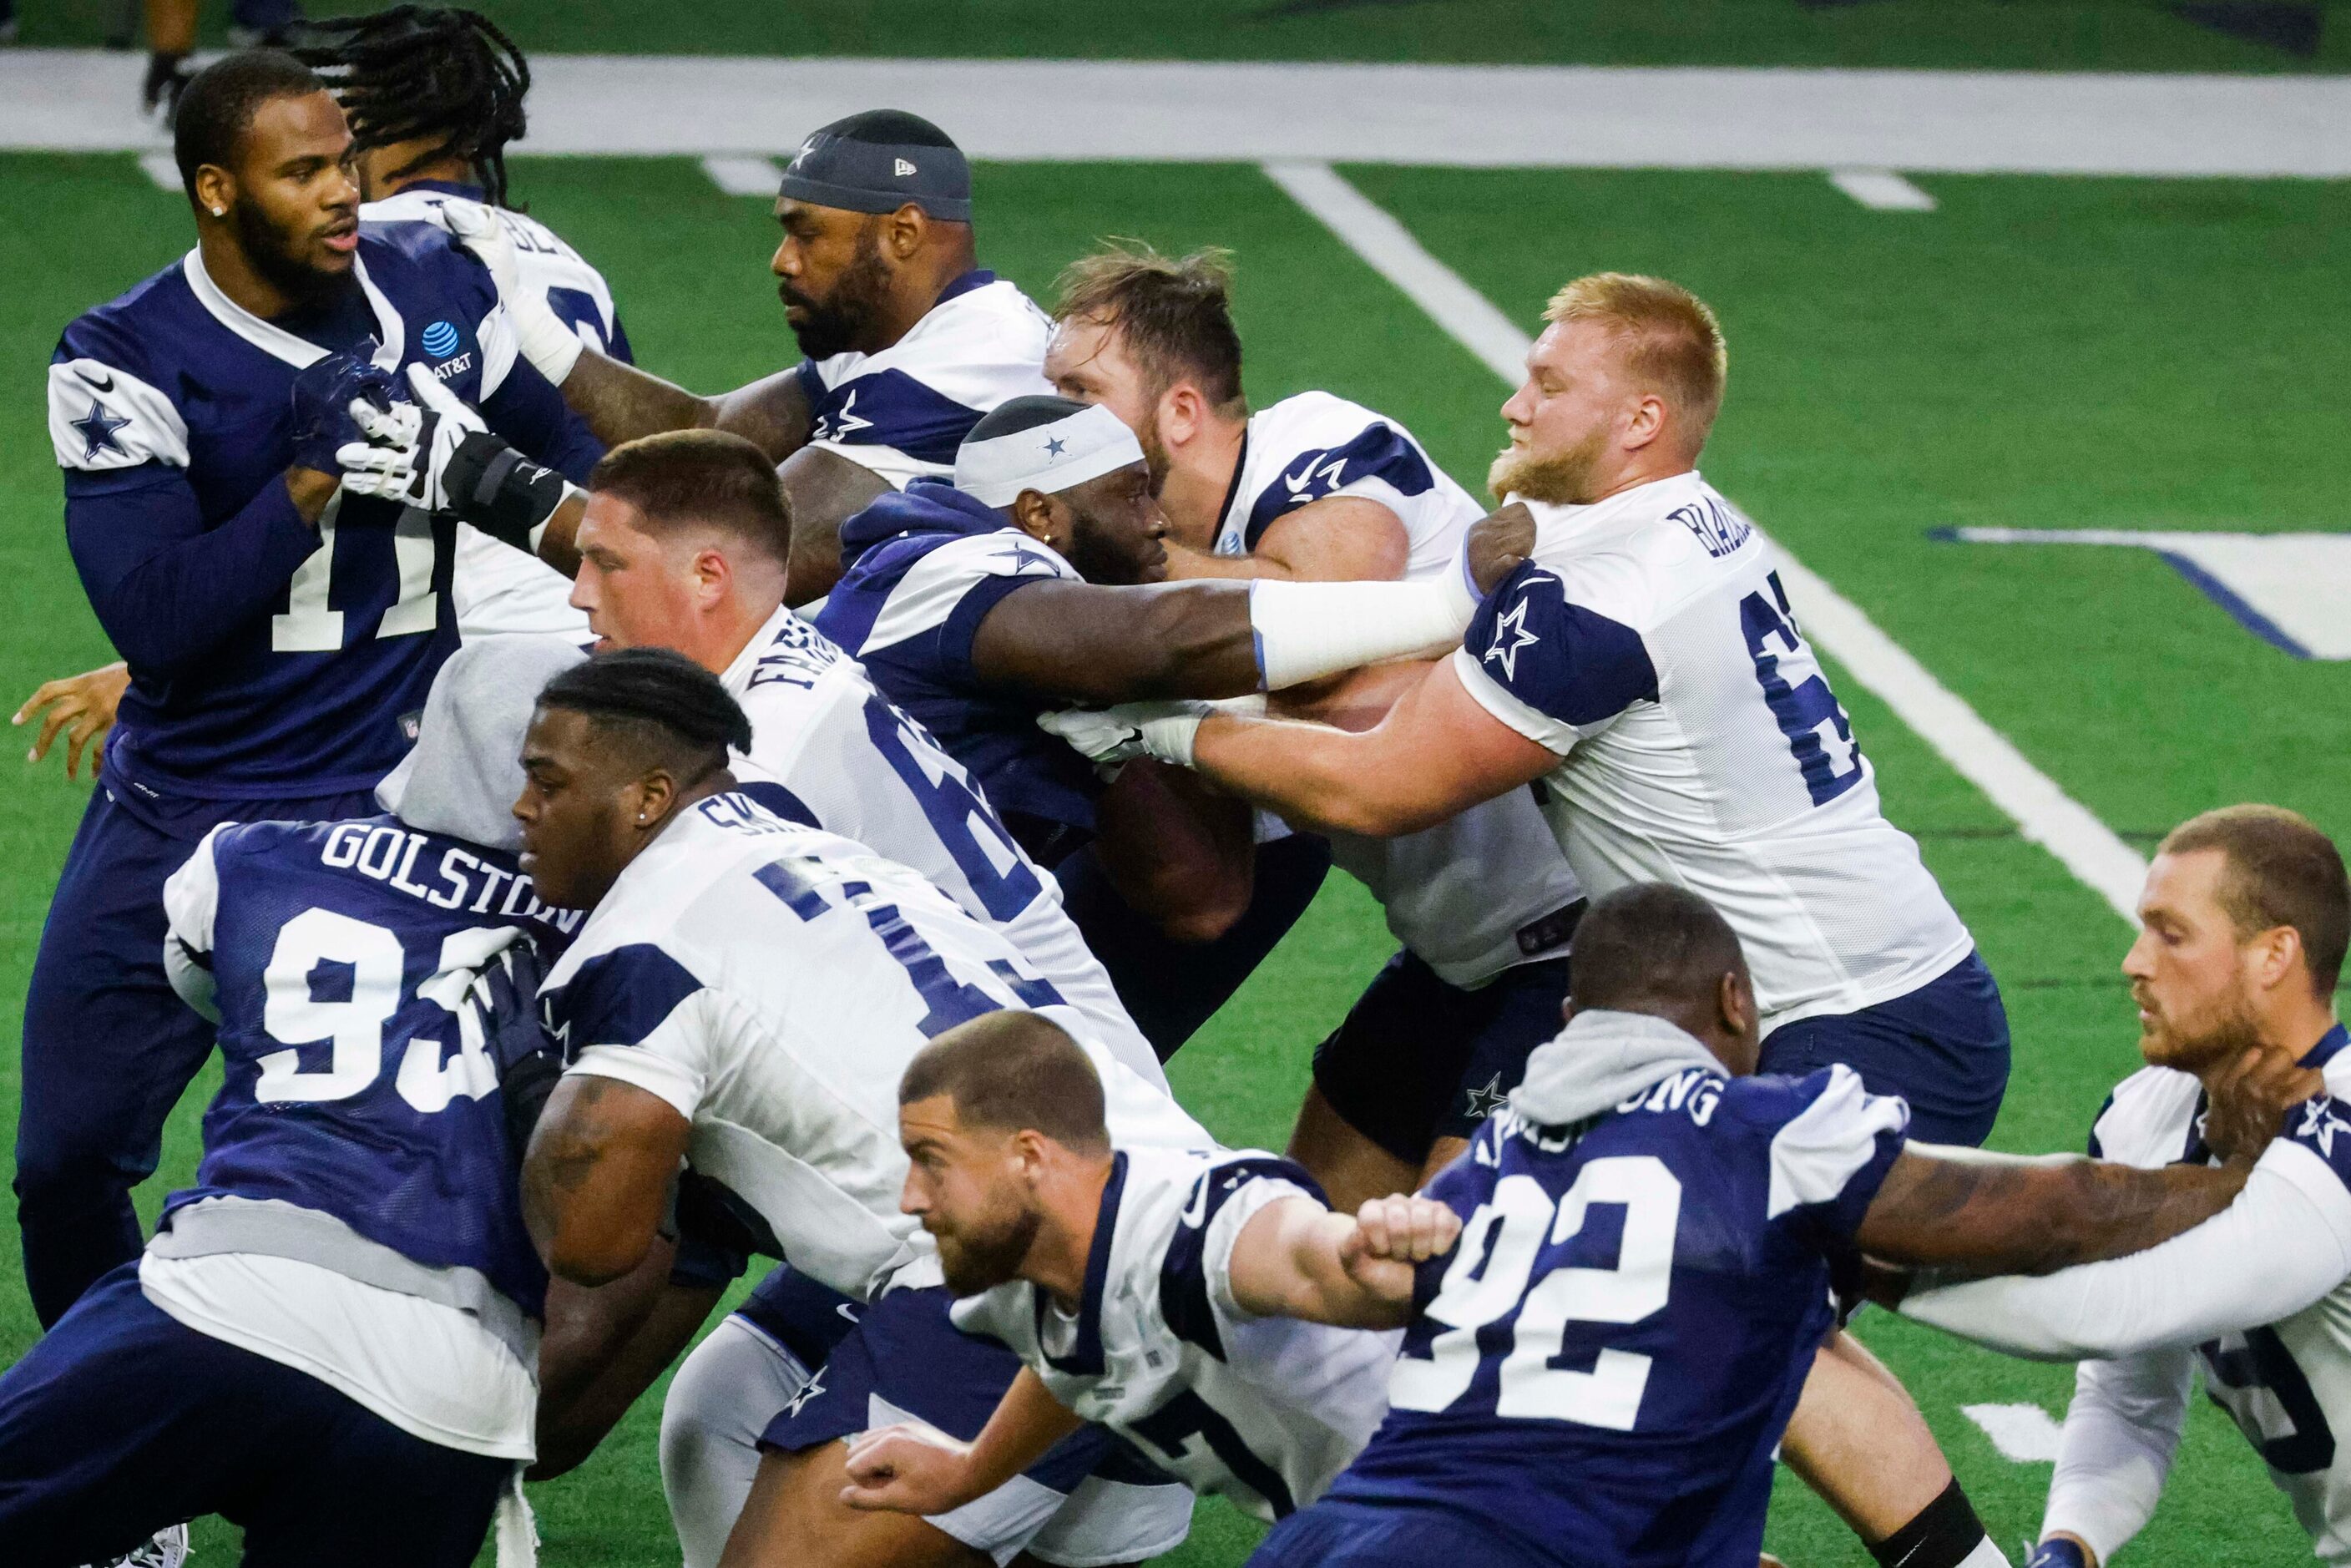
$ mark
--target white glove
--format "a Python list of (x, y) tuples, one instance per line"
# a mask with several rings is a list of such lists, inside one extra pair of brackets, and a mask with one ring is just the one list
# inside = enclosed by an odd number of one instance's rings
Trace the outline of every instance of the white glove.
[(353, 420), (370, 439), (342, 445), (336, 454), (346, 492), (393, 500), (431, 512), (454, 512), (449, 487), (451, 464), (468, 435), (486, 435), (488, 429), (477, 413), (448, 392), (423, 364), (411, 364), (407, 376), (418, 402), (395, 403), (388, 412), (360, 398), (350, 404)]
[(520, 351), (550, 383), (561, 386), (584, 349), (583, 340), (548, 306), (543, 291), (523, 285), (510, 236), (496, 212), (480, 204), (453, 197), (444, 201), (442, 207), (454, 236), (489, 269), (516, 334)]
[(1192, 701), (1128, 703), (1104, 710), (1071, 709), (1038, 715), (1038, 726), (1063, 740), (1097, 765), (1119, 764), (1144, 756), (1186, 768), (1193, 765), (1195, 738), (1204, 718), (1216, 710), (1207, 703)]

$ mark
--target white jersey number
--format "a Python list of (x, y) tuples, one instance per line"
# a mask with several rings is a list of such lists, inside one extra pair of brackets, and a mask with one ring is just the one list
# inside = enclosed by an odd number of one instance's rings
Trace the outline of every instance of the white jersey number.
[[(345, 612), (330, 606), (329, 597), (342, 493), (338, 490), (319, 520), (319, 546), (298, 568), (289, 584), (287, 611), (271, 616), (271, 651), (292, 653), (338, 652), (344, 646)], [(433, 587), (437, 550), (431, 515), (413, 507), (403, 507), (394, 529), (393, 550), (399, 579), (399, 598), (384, 612), (374, 634), (379, 639), (433, 632), (438, 622), (439, 605)]]
[[(1428, 1360), (1400, 1359), (1391, 1384), (1391, 1403), (1401, 1409), (1444, 1410), (1468, 1391), (1480, 1361), (1479, 1333), (1522, 1301), (1499, 1378), (1497, 1412), (1505, 1416), (1556, 1419), (1619, 1431), (1633, 1429), (1653, 1360), (1647, 1355), (1603, 1347), (1590, 1373), (1552, 1367), (1571, 1322), (1629, 1324), (1643, 1321), (1667, 1306), (1681, 1195), (1679, 1179), (1655, 1155), (1631, 1155), (1592, 1160), (1555, 1207), (1531, 1176), (1508, 1175), (1468, 1221), (1428, 1317), (1449, 1326), (1432, 1340)], [(1593, 1204), (1623, 1205), (1625, 1209), (1619, 1258), (1614, 1268), (1556, 1267), (1528, 1289), (1538, 1254), (1578, 1235)]]
[[(346, 1100), (372, 1085), (382, 1070), (383, 1026), (400, 1010), (406, 960), (398, 936), (388, 928), (321, 908), (311, 908), (284, 924), (264, 973), (264, 1030), (287, 1048), (261, 1056), (255, 1096), (258, 1103), (317, 1103)], [(417, 987), (416, 995), (455, 1017), (459, 1053), (444, 1063), (444, 1040), (420, 1034), (409, 1040), (394, 1084), (404, 1100), (421, 1113), (438, 1113), (457, 1098), (479, 1098), (497, 1087), (496, 1069), (486, 1048), (485, 1027), (473, 985), (478, 970), (519, 936), (512, 927), (453, 932), (443, 941), (434, 973)], [(322, 963), (349, 967), (350, 977), (348, 999), (315, 1000), (311, 976)], [(331, 1040), (330, 1063), (324, 1071), (304, 1071), (297, 1047)]]

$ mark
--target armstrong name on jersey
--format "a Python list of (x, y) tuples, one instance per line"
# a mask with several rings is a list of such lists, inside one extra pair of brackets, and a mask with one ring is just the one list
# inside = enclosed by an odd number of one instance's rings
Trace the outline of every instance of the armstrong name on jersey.
[(1463, 685), (1496, 717), (1562, 758), (1544, 780), (1547, 811), (1571, 863), (1593, 897), (1638, 880), (1672, 882), (1702, 894), (1731, 923), (1749, 958), (1766, 1030), (1800, 1018), (1851, 1012), (1913, 992), (1967, 958), (1973, 941), (1921, 862), (1915, 842), (1884, 819), (1870, 763), (1799, 627), (1763, 535), (1694, 472), (1645, 485), (1589, 507), (1533, 506), (1539, 528), (1533, 556), (1486, 598), (1454, 661)]

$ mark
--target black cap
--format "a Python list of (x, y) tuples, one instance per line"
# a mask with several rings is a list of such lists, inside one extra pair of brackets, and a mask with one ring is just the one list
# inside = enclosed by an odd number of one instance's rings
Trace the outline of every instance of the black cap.
[(968, 223), (971, 216), (969, 168), (964, 154), (941, 130), (922, 118), (901, 110), (879, 109), (852, 115), (819, 129), (805, 141), (782, 176), (778, 195), (849, 212), (888, 213), (912, 203), (935, 218)]

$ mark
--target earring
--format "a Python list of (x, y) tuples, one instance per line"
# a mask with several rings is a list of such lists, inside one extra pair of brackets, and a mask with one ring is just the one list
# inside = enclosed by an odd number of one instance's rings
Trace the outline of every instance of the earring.
[(211, 214), (216, 218), (221, 217), (225, 215), (225, 209), (218, 206), (214, 206), (210, 209)]

